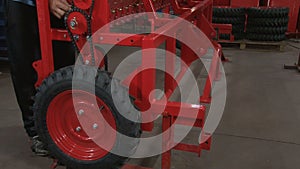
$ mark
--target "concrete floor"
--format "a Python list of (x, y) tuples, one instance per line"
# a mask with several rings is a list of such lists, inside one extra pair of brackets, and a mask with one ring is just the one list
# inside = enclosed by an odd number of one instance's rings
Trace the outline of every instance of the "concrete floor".
[[(300, 73), (293, 71), (283, 69), (283, 64), (295, 62), (299, 53), (298, 49), (287, 47), (286, 52), (268, 51), (249, 49), (244, 50), (232, 49), (225, 49), (225, 53), (231, 62), (225, 64), (228, 86), (228, 92), (226, 108), (221, 122), (213, 138), (212, 150), (209, 152), (203, 152), (202, 157), (198, 158), (195, 154), (173, 151), (172, 169), (265, 169), (295, 169), (300, 167), (300, 86)], [(40, 169), (49, 168), (51, 160), (34, 156), (29, 149), (28, 139), (22, 127), (21, 114), (18, 108), (11, 82), (7, 64), (5, 63), (0, 63), (0, 104), (0, 169)], [(151, 158), (142, 161), (143, 165), (159, 169), (160, 162), (159, 158)]]

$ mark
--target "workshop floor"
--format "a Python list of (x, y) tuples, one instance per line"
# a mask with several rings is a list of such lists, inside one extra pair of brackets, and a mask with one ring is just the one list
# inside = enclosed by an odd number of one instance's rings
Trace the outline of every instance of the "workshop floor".
[[(203, 152), (200, 159), (195, 154), (173, 151), (172, 169), (298, 169), (300, 164), (300, 73), (292, 70), (284, 70), (282, 65), (286, 63), (291, 64), (295, 62), (299, 54), (299, 50), (288, 46), (285, 52), (256, 50), (252, 49), (241, 50), (237, 49), (225, 49), (224, 53), (231, 61), (225, 64), (228, 87), (228, 93), (225, 111), (221, 122), (213, 138), (212, 149), (210, 152)], [(35, 157), (30, 151), (28, 140), (22, 126), (21, 114), (16, 102), (7, 64), (2, 62), (0, 67), (0, 98), (0, 169), (45, 169), (50, 167), (52, 161), (46, 158)], [(152, 167), (159, 169), (160, 162), (158, 158), (142, 159), (143, 166)]]

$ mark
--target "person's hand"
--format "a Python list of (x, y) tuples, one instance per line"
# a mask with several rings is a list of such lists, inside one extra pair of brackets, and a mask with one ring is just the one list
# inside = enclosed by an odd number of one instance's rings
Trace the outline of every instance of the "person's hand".
[(71, 5), (66, 1), (68, 0), (49, 0), (49, 4), (50, 10), (57, 18), (62, 18), (62, 17), (65, 13), (71, 9)]

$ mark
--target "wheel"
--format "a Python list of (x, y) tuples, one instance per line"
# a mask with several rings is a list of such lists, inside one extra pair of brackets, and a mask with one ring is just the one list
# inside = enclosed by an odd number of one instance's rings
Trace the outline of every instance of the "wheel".
[(286, 33), (288, 28), (287, 26), (277, 27), (261, 27), (247, 26), (247, 32), (249, 33), (253, 33), (268, 34), (284, 34)]
[(282, 41), (286, 39), (286, 38), (285, 34), (274, 35), (266, 34), (262, 34), (248, 33), (247, 35), (247, 39), (251, 40), (260, 41)]
[[(88, 66), (81, 66), (75, 69), (71, 66), (56, 71), (43, 81), (42, 85), (38, 89), (33, 107), (35, 115), (35, 122), (38, 133), (44, 143), (46, 144), (51, 156), (58, 159), (61, 163), (72, 169), (90, 169), (94, 168), (109, 169), (114, 169), (120, 167), (128, 157), (134, 153), (139, 142), (138, 139), (141, 135), (140, 123), (140, 113), (130, 105), (126, 104), (126, 92), (125, 88), (121, 86), (117, 80), (111, 78), (108, 73)], [(117, 101), (121, 107), (122, 112), (119, 113), (120, 107), (117, 109), (112, 98), (112, 92), (118, 97)], [(116, 150), (122, 150), (122, 152), (127, 152), (126, 157), (120, 156), (110, 152)], [(130, 142), (125, 141), (124, 136), (134, 137)], [(124, 113), (130, 116), (131, 121), (124, 117)], [(105, 149), (97, 144), (99, 142), (104, 143)], [(79, 112), (75, 109), (79, 107)], [(117, 134), (117, 132), (121, 133), (124, 135)], [(105, 122), (110, 124), (106, 126)], [(91, 91), (94, 87), (94, 92)]]
[(249, 17), (248, 20), (248, 25), (253, 27), (257, 26), (255, 27), (263, 27), (261, 26), (270, 27), (278, 27), (287, 26), (288, 24), (289, 19), (287, 18), (255, 18)]
[[(245, 36), (244, 33), (237, 33), (233, 34), (234, 36), (234, 40), (240, 40), (244, 39)], [(228, 34), (220, 34), (220, 39), (223, 40), (230, 40), (230, 35)]]
[(289, 12), (289, 8), (262, 8), (252, 7), (247, 9), (247, 13), (249, 17), (253, 17), (260, 18), (258, 17), (269, 18), (275, 18), (288, 17)]
[(245, 12), (246, 14), (245, 8), (230, 8), (218, 7), (214, 7), (213, 10), (213, 16), (216, 17), (234, 17), (245, 16)]
[(234, 33), (233, 36), (234, 34), (234, 39), (237, 40), (241, 40), (245, 38), (245, 33)]
[(242, 25), (240, 24), (245, 24), (245, 16), (240, 16), (242, 17), (231, 17), (233, 18), (227, 17), (213, 17), (213, 23), (228, 24), (237, 24)]
[(235, 24), (237, 25), (232, 25), (232, 32), (233, 34), (238, 33), (244, 33), (245, 28), (245, 24)]
[(220, 34), (219, 38), (222, 40), (230, 40), (230, 35), (228, 34)]

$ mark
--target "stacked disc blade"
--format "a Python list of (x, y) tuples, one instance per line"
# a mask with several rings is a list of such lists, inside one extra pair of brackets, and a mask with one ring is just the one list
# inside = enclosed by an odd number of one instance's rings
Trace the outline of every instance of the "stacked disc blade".
[(288, 13), (289, 15), (289, 9), (287, 8), (248, 8), (247, 10), (248, 18), (246, 31), (247, 33), (247, 39), (251, 40), (260, 41), (280, 41), (285, 40), (286, 37), (285, 34), (287, 30), (288, 26), (289, 18)]
[[(234, 36), (236, 41), (244, 38), (244, 34), (245, 24), (246, 16), (245, 18), (246, 9), (244, 8), (240, 8), (214, 7), (213, 12), (213, 23), (224, 24), (232, 24), (232, 33)], [(230, 40), (230, 35), (222, 34), (220, 35), (220, 39)]]

